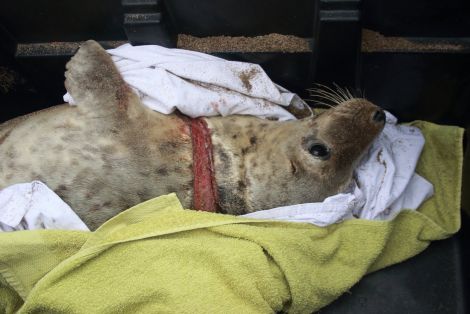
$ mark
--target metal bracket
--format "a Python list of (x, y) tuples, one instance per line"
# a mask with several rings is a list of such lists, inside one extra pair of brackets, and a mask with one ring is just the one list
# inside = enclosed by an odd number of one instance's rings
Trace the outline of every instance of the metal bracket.
[(319, 0), (316, 2), (313, 46), (314, 58), (312, 64), (311, 81), (326, 84), (330, 84), (335, 83), (341, 86), (353, 87), (354, 89), (359, 88), (360, 66), (361, 26), (361, 19), (360, 8), (361, 0)]
[(124, 28), (129, 41), (133, 45), (155, 44), (167, 47), (176, 47), (176, 34), (173, 29), (173, 26), (166, 11), (162, 0), (121, 0), (121, 3), (124, 10)]

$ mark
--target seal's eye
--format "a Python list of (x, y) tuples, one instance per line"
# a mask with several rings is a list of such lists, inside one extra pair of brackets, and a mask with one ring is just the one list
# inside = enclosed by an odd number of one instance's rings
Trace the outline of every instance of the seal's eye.
[(315, 157), (320, 159), (325, 160), (329, 158), (330, 157), (330, 153), (329, 149), (325, 145), (316, 143), (317, 144), (313, 144), (309, 149), (310, 154)]

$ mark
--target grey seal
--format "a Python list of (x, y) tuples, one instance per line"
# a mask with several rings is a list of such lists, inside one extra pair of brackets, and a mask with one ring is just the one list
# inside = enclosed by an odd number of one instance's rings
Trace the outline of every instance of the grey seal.
[[(138, 97), (124, 81), (106, 51), (94, 41), (86, 41), (67, 65), (65, 86), (77, 104), (56, 106), (8, 121), (0, 125), (0, 188), (19, 183), (40, 180), (44, 182), (68, 203), (91, 229), (96, 229), (107, 220), (124, 210), (143, 201), (162, 195), (175, 192), (185, 208), (192, 208), (194, 193), (193, 145), (188, 120), (178, 114), (164, 115), (153, 111), (144, 106)], [(351, 182), (354, 169), (365, 151), (384, 127), (385, 115), (379, 107), (362, 98), (350, 98), (316, 116), (294, 121), (272, 121), (246, 116), (214, 117), (204, 118), (212, 145), (213, 172), (218, 209), (222, 213), (238, 215), (285, 205), (320, 201), (345, 189)]]

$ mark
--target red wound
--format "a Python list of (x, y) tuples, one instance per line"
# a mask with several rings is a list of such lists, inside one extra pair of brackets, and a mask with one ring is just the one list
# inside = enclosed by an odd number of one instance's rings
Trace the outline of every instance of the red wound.
[(212, 212), (217, 212), (217, 192), (214, 174), (214, 168), (212, 152), (212, 146), (210, 132), (205, 121), (200, 118), (190, 120), (193, 150), (193, 163), (194, 185), (193, 207), (197, 210)]

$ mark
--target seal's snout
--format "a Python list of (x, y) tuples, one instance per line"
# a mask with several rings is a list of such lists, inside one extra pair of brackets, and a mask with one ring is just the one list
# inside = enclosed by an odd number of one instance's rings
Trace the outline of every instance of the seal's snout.
[(372, 120), (378, 123), (385, 123), (386, 116), (385, 115), (384, 111), (381, 109), (379, 109), (375, 111), (372, 116)]

